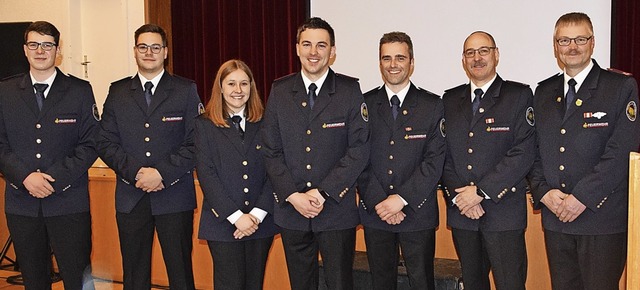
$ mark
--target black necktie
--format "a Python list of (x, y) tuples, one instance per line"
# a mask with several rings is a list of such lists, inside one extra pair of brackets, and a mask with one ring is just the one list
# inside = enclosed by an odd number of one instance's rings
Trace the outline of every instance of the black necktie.
[(392, 109), (392, 113), (394, 120), (396, 119), (398, 114), (400, 105), (400, 101), (397, 95), (393, 95), (390, 101), (391, 101)]
[(238, 131), (242, 139), (243, 137), (244, 139), (244, 131), (241, 126), (242, 117), (238, 115), (235, 115), (231, 117), (231, 118), (234, 125)]
[(35, 96), (36, 94), (36, 99), (39, 109), (41, 110), (43, 106), (44, 98), (44, 91), (48, 88), (48, 84), (37, 83), (33, 85), (36, 91)]
[(152, 95), (152, 89), (154, 85), (153, 84), (151, 81), (147, 81), (144, 86), (145, 90), (145, 99), (148, 106), (149, 106), (151, 101)]
[(573, 102), (575, 98), (576, 92), (575, 87), (577, 83), (572, 77), (568, 82), (569, 87), (565, 98), (565, 113), (566, 113)]
[(309, 90), (308, 95), (310, 108), (312, 109), (314, 105), (315, 99), (317, 96), (315, 90), (316, 92), (317, 87), (315, 83), (311, 83), (308, 88)]
[(479, 107), (480, 103), (483, 93), (484, 93), (482, 89), (478, 88), (474, 90), (474, 92), (475, 96), (473, 101), (472, 104), (473, 115), (475, 115)]

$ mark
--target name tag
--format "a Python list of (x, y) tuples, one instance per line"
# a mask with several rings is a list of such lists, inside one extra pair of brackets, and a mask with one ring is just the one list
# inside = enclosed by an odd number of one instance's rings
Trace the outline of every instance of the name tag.
[(404, 139), (407, 140), (422, 139), (426, 139), (427, 137), (427, 135), (425, 134), (415, 134), (413, 135), (405, 135)]
[(324, 123), (322, 126), (322, 128), (334, 128), (345, 127), (345, 122), (339, 122), (337, 123)]
[(585, 123), (583, 124), (583, 128), (587, 129), (588, 128), (597, 128), (608, 127), (608, 122), (598, 122), (596, 123)]
[(57, 124), (72, 124), (77, 122), (77, 119), (73, 118), (65, 119), (56, 118), (54, 122)]
[(175, 116), (177, 117), (163, 117), (162, 120), (164, 122), (173, 122), (182, 121), (183, 119), (183, 117), (179, 116)]
[(510, 127), (487, 127), (486, 131), (489, 132), (508, 132), (510, 131)]

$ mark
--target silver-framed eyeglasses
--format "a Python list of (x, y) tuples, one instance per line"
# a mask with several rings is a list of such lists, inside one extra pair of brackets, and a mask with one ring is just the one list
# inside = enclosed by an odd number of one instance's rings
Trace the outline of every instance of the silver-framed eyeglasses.
[(141, 53), (145, 53), (150, 49), (153, 54), (157, 54), (161, 52), (162, 48), (167, 47), (159, 44), (155, 44), (147, 45), (149, 44), (140, 43), (135, 46), (138, 52)]
[(471, 58), (475, 56), (476, 52), (481, 56), (485, 56), (489, 54), (491, 51), (492, 50), (498, 48), (496, 47), (490, 47), (484, 46), (477, 49), (468, 49), (463, 52), (463, 55), (468, 58)]
[(587, 44), (589, 40), (593, 38), (593, 36), (586, 37), (582, 36), (578, 36), (580, 37), (570, 38), (565, 37), (561, 38), (555, 40), (559, 46), (569, 46), (571, 43), (571, 41), (574, 41), (576, 45), (583, 45)]
[(45, 51), (50, 51), (58, 44), (51, 42), (35, 42), (31, 41), (33, 42), (28, 42), (25, 44), (28, 49), (31, 50), (37, 50), (39, 46), (40, 47)]

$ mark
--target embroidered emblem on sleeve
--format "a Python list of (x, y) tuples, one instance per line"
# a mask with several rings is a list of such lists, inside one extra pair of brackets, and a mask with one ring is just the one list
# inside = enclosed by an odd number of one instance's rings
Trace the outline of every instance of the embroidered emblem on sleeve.
[(535, 121), (534, 110), (532, 107), (528, 107), (526, 111), (526, 118), (527, 122), (530, 126), (534, 126), (535, 125)]
[(368, 113), (368, 109), (366, 103), (363, 102), (361, 105), (361, 115), (362, 119), (366, 122), (368, 122), (369, 118)]
[(629, 120), (633, 122), (636, 120), (637, 105), (636, 105), (635, 101), (631, 101), (627, 104), (626, 111), (626, 115)]
[(442, 118), (439, 123), (439, 127), (441, 135), (443, 136), (441, 137), (446, 137), (445, 119), (446, 118)]

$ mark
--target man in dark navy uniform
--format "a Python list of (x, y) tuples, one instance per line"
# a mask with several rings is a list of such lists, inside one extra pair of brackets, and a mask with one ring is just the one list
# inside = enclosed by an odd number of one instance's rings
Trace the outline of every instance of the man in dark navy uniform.
[(436, 189), (442, 173), (445, 153), (445, 142), (442, 128), (444, 111), (440, 97), (417, 87), (409, 80), (414, 68), (413, 45), (410, 37), (402, 32), (392, 32), (382, 35), (379, 48), (379, 63), (384, 85), (365, 94), (365, 101), (369, 109), (371, 137), (371, 154), (368, 166), (358, 180), (360, 197), (360, 215), (364, 230), (368, 256), (373, 282), (373, 289), (396, 289), (400, 245), (412, 289), (435, 289), (434, 274), (435, 230), (439, 222)]
[(446, 185), (445, 196), (448, 202), (447, 211), (447, 223), (452, 229), (454, 244), (461, 263), (465, 289), (490, 290), (489, 273), (492, 269), (496, 289), (525, 289), (527, 263), (524, 233), (527, 221), (527, 184), (525, 178), (533, 163), (535, 155), (535, 139), (531, 89), (527, 85), (503, 80), (496, 72), (499, 59), (499, 51), (493, 37), (486, 32), (478, 31), (468, 36), (463, 45), (462, 64), (471, 82), (446, 91), (443, 97), (445, 111), (447, 152), (442, 182)]
[(31, 23), (25, 33), (24, 51), (30, 66), (29, 72), (4, 80), (0, 85), (0, 170), (6, 179), (5, 202), (7, 223), (24, 281), (25, 289), (51, 289), (51, 248), (54, 253), (66, 289), (94, 289), (90, 265), (91, 245), (91, 223), (88, 187), (88, 170), (97, 157), (95, 146), (95, 134), (98, 127), (98, 115), (93, 93), (89, 82), (65, 75), (55, 67), (56, 58), (60, 55), (59, 39), (61, 35), (53, 24), (43, 21)]
[(637, 150), (640, 139), (640, 127), (637, 121), (638, 90), (635, 78), (603, 70), (591, 57), (596, 43), (591, 19), (585, 13), (567, 13), (557, 20), (554, 33), (554, 53), (564, 72), (540, 82), (535, 92), (534, 107), (538, 113), (536, 127), (538, 150), (536, 161), (531, 174), (533, 195), (536, 208), (542, 208), (542, 219), (553, 289), (617, 289), (626, 261), (628, 212), (628, 185), (629, 153)]
[(116, 196), (116, 213), (123, 263), (125, 289), (149, 289), (152, 246), (155, 228), (161, 246), (171, 289), (194, 289), (191, 254), (193, 227), (193, 210), (196, 206), (194, 182), (192, 171), (195, 165), (194, 154), (193, 124), (202, 108), (194, 82), (170, 74), (164, 70), (164, 61), (168, 55), (166, 34), (162, 28), (151, 24), (145, 24), (135, 31), (135, 45), (133, 49), (138, 67), (138, 75), (112, 83), (105, 103), (99, 140), (100, 157), (117, 173)]
[(275, 201), (274, 216), (276, 224), (282, 227), (282, 237), (292, 289), (318, 289), (318, 250), (322, 256), (325, 278), (329, 289), (353, 289), (352, 268), (355, 246), (355, 228), (359, 222), (355, 191), (356, 179), (366, 165), (369, 156), (367, 111), (357, 79), (334, 73), (329, 67), (330, 59), (335, 56), (335, 39), (333, 30), (329, 24), (320, 18), (310, 18), (298, 28), (296, 49), (302, 65), (302, 71), (282, 78), (273, 83), (263, 122), (264, 149), (268, 174), (273, 184)]

